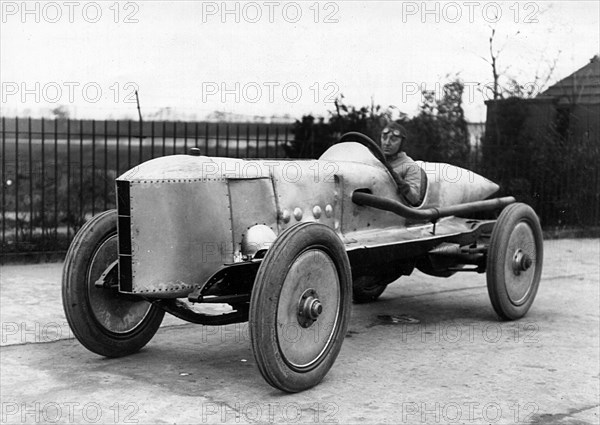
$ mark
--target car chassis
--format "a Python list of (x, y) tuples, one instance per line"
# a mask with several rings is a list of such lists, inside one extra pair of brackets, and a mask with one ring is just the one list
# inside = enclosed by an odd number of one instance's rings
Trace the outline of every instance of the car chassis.
[[(146, 345), (157, 331), (166, 312), (187, 321), (204, 325), (221, 325), (248, 321), (253, 351), (260, 372), (270, 385), (288, 392), (302, 391), (319, 383), (331, 368), (342, 346), (350, 315), (351, 302), (375, 301), (390, 283), (416, 269), (439, 278), (466, 271), (486, 272), (488, 292), (494, 310), (504, 321), (524, 317), (536, 296), (542, 269), (543, 247), (541, 228), (534, 210), (510, 197), (487, 199), (499, 189), (496, 184), (468, 170), (446, 164), (420, 162), (424, 182), (421, 205), (412, 208), (397, 194), (396, 183), (380, 149), (371, 139), (359, 133), (347, 133), (317, 160), (287, 161), (255, 161), (201, 156), (196, 148), (188, 154), (153, 159), (131, 169), (116, 180), (117, 208), (92, 217), (78, 232), (67, 253), (63, 274), (63, 307), (74, 334), (87, 349), (104, 356), (117, 357), (132, 354)], [(224, 314), (209, 314), (204, 307), (217, 304), (231, 306)], [(477, 218), (495, 211), (501, 211), (497, 220)]]

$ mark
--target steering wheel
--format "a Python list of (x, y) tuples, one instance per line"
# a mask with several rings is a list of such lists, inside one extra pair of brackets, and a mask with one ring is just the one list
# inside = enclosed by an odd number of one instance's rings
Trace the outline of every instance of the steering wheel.
[(341, 136), (338, 143), (353, 141), (353, 142), (357, 142), (368, 148), (373, 155), (384, 165), (393, 178), (394, 182), (398, 185), (395, 178), (396, 174), (392, 168), (387, 161), (385, 156), (379, 145), (369, 137), (364, 134), (357, 132), (348, 132)]

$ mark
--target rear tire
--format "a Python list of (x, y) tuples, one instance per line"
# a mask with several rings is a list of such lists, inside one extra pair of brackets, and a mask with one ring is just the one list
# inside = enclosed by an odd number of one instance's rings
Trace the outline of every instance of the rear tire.
[(527, 313), (533, 302), (537, 293), (541, 277), (543, 257), (543, 239), (541, 227), (537, 216), (532, 208), (525, 204), (517, 203), (507, 206), (501, 213), (494, 227), (491, 237), (487, 261), (487, 282), (488, 292), (493, 308), (501, 319), (508, 320), (515, 320), (521, 318)]
[(116, 289), (96, 288), (94, 284), (108, 266), (118, 258), (117, 217), (115, 209), (96, 215), (82, 227), (73, 240), (66, 256), (62, 279), (62, 295), (64, 311), (68, 322), (76, 338), (89, 350), (97, 354), (109, 357), (119, 357), (134, 353), (146, 345), (158, 330), (164, 316), (164, 311), (146, 301), (125, 299)]
[(353, 283), (353, 302), (359, 304), (372, 302), (376, 300), (380, 297), (387, 287), (389, 279), (383, 278), (376, 276), (359, 276), (354, 278)]

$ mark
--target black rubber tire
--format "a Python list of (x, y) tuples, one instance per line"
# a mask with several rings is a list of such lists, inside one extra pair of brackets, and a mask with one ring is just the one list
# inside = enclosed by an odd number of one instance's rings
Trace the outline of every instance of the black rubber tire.
[[(284, 231), (271, 246), (262, 262), (256, 277), (250, 304), (249, 327), (253, 351), (259, 369), (262, 375), (271, 386), (290, 393), (302, 391), (317, 385), (324, 377), (335, 362), (344, 340), (350, 316), (352, 292), (352, 279), (349, 261), (343, 244), (335, 232), (327, 226), (316, 223), (300, 223)], [(284, 285), (289, 275), (293, 275), (294, 267), (301, 263), (301, 255), (315, 252), (329, 259), (330, 272), (335, 268), (339, 284), (331, 285), (339, 294), (333, 323), (325, 335), (325, 342), (321, 350), (306, 368), (302, 369), (295, 368), (286, 357), (284, 348), (286, 341), (282, 344), (278, 335), (278, 327), (284, 321), (278, 322), (278, 308), (289, 306), (294, 306), (295, 298), (280, 300), (283, 290), (288, 291), (293, 284)], [(323, 300), (324, 311), (331, 312), (333, 308)], [(311, 326), (319, 323), (321, 316)], [(324, 320), (321, 325), (328, 323)], [(309, 287), (313, 283), (306, 283)], [(301, 332), (300, 325), (296, 323)], [(311, 282), (309, 278), (305, 282)]]
[(354, 303), (359, 304), (372, 302), (378, 299), (386, 289), (388, 284), (387, 279), (376, 276), (358, 276), (353, 279), (353, 299)]
[[(524, 316), (530, 308), (537, 293), (541, 277), (543, 258), (543, 237), (539, 220), (533, 209), (524, 203), (515, 203), (506, 207), (501, 213), (493, 229), (491, 237), (487, 260), (487, 282), (488, 292), (493, 308), (502, 320), (515, 320)], [(516, 279), (517, 273), (510, 269), (518, 250), (525, 252), (531, 258), (531, 266), (524, 272), (528, 274), (524, 278), (525, 290), (521, 298), (512, 301), (507, 284), (507, 279)], [(510, 245), (511, 236), (515, 233), (518, 225), (522, 233), (531, 237), (531, 242), (514, 240)]]
[[(100, 322), (91, 306), (89, 291), (104, 270), (97, 271), (99, 264), (93, 265), (97, 253), (103, 250), (106, 255), (102, 260), (102, 264), (116, 260), (118, 256), (117, 249), (112, 250), (117, 233), (117, 215), (115, 210), (110, 210), (93, 217), (78, 232), (71, 244), (64, 263), (62, 279), (62, 292), (63, 306), (67, 320), (74, 334), (81, 344), (94, 353), (109, 357), (120, 357), (137, 352), (149, 342), (158, 329), (164, 316), (164, 310), (152, 305), (142, 318), (128, 332), (113, 332)], [(113, 291), (108, 293), (103, 293), (101, 297), (107, 297), (110, 307), (114, 299), (116, 314), (130, 311), (129, 307), (133, 306), (143, 312), (146, 307), (140, 303), (149, 304), (145, 301), (131, 301), (123, 299), (116, 290), (92, 288), (98, 291)]]

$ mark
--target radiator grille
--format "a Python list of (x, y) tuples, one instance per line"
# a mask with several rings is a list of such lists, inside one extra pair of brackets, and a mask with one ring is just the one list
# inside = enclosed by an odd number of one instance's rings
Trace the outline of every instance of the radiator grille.
[(132, 260), (131, 237), (130, 188), (130, 183), (127, 181), (117, 181), (117, 202), (118, 224), (119, 254), (119, 290), (123, 292), (132, 292)]

